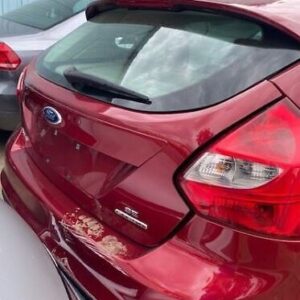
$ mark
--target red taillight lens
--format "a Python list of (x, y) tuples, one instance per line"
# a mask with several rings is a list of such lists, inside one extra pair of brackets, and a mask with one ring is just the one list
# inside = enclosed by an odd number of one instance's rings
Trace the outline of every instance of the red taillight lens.
[(216, 143), (195, 162), (189, 168), (179, 179), (184, 192), (199, 214), (217, 222), (236, 228), (284, 238), (300, 238), (300, 116), (298, 108), (286, 100), (274, 106)]
[(17, 54), (6, 44), (2, 42), (0, 42), (0, 69), (9, 70), (14, 70), (18, 68), (21, 63), (21, 60)]

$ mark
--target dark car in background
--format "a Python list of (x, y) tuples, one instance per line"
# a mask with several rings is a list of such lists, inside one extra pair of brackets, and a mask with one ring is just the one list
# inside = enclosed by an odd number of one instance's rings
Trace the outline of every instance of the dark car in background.
[(15, 9), (11, 9), (0, 16), (0, 129), (10, 131), (15, 129), (20, 120), (19, 111), (19, 107), (16, 96), (16, 88), (19, 77), (23, 69), (33, 58), (86, 21), (83, 11), (91, 1), (89, 0), (36, 0)]

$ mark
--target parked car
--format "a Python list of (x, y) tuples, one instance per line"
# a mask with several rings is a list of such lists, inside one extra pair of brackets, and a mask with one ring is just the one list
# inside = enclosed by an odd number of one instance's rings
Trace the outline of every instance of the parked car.
[(160, 299), (229, 299), (298, 299), (300, 294), (300, 88), (300, 1), (279, 1), (236, 1), (96, 1), (86, 11), (88, 22), (56, 44), (23, 72), (19, 84), (19, 100), (22, 106), (23, 127), (16, 131), (7, 146), (6, 163), (2, 178), (5, 199), (34, 229), (62, 269), (85, 291), (95, 299)]
[(20, 121), (19, 107), (16, 96), (16, 87), (20, 74), (26, 65), (36, 56), (85, 22), (85, 16), (83, 11), (91, 0), (37, 0), (30, 3), (9, 11), (0, 16), (0, 129), (9, 131), (14, 130)]
[[(0, 252), (1, 268), (0, 273), (1, 277), (0, 284), (0, 298), (4, 300), (13, 300), (17, 299), (30, 300), (40, 300), (41, 298), (47, 300), (79, 300), (84, 299), (75, 286), (73, 286), (67, 278), (57, 267), (54, 262), (50, 257), (45, 248), (26, 223), (7, 205), (1, 199), (0, 206), (0, 237), (1, 241)], [(65, 278), (64, 282), (61, 278)]]

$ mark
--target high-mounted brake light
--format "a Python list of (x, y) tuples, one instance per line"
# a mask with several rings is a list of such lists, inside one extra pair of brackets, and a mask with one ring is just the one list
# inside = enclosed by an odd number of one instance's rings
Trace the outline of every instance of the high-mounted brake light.
[(0, 42), (0, 69), (5, 70), (14, 70), (18, 68), (21, 63), (21, 60), (17, 54), (6, 44), (2, 42)]
[(284, 100), (253, 119), (230, 134), (215, 144), (198, 158), (180, 177), (180, 185), (197, 212), (213, 221), (242, 230), (250, 231), (282, 238), (300, 238), (300, 110), (287, 100)]

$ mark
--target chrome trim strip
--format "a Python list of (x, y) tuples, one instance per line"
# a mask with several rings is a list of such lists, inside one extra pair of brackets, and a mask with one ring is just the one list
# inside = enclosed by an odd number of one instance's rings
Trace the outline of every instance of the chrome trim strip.
[(146, 230), (148, 229), (148, 225), (146, 223), (142, 222), (139, 220), (138, 220), (130, 215), (124, 212), (119, 209), (115, 209), (115, 214), (130, 222), (143, 229)]

